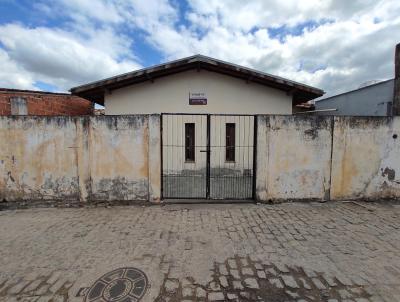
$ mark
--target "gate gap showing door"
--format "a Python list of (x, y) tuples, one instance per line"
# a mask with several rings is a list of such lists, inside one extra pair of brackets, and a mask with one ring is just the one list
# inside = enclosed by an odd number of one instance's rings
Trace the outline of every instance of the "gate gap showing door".
[(254, 199), (255, 183), (256, 125), (256, 116), (248, 115), (202, 114), (185, 114), (163, 113), (162, 118), (162, 198), (167, 199), (194, 199), (235, 200)]

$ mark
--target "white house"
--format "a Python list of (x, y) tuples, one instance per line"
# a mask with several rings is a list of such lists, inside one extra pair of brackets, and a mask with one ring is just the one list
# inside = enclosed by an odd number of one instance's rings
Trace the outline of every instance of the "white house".
[(291, 114), (296, 105), (321, 96), (325, 93), (320, 89), (247, 68), (200, 55), (191, 57), (136, 71), (70, 89), (72, 94), (80, 96), (105, 106), (105, 115), (146, 114), (161, 114), (162, 140), (162, 176), (163, 198), (249, 199), (254, 197), (254, 175), (256, 143), (256, 114)]
[(293, 107), (297, 104), (322, 96), (324, 92), (320, 89), (279, 77), (244, 67), (200, 55), (190, 57), (135, 71), (76, 87), (71, 89), (72, 94), (80, 96), (105, 106), (105, 115), (166, 113), (170, 112), (178, 113), (260, 114), (292, 114)]

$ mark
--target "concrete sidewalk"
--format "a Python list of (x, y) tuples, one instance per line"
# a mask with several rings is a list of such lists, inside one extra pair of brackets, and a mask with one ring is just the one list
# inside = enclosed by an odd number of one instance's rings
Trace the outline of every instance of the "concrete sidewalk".
[[(400, 301), (400, 205), (393, 203), (332, 203), (299, 203), (272, 205), (241, 204), (201, 205), (188, 204), (145, 207), (133, 206), (102, 208), (60, 209), (32, 209), (0, 212), (0, 301), (126, 301), (312, 301)], [(99, 278), (112, 271), (114, 272), (96, 283)]]

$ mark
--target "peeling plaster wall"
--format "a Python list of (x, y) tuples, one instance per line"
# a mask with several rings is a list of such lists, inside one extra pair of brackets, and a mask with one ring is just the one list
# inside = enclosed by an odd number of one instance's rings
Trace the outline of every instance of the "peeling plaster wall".
[(331, 147), (332, 118), (328, 117), (312, 116), (260, 116), (258, 121), (257, 172), (256, 196), (262, 200), (280, 200), (303, 199), (308, 200), (312, 199), (323, 200), (329, 199)]
[[(0, 201), (47, 200), (115, 201), (126, 200), (146, 200), (159, 201), (160, 191), (160, 149), (159, 140), (160, 116), (137, 115), (131, 116), (56, 117), (0, 117)], [(150, 171), (154, 183), (149, 182)], [(149, 157), (153, 159), (149, 166)], [(151, 144), (149, 138), (151, 128)]]
[(0, 200), (55, 200), (59, 199), (70, 200), (79, 199), (79, 189), (77, 167), (77, 158), (75, 150), (76, 134), (76, 127), (73, 119), (68, 117), (0, 117)]
[(89, 199), (96, 200), (148, 200), (148, 116), (103, 116), (90, 118), (90, 135), (89, 154), (91, 177), (91, 193)]
[[(160, 202), (161, 156), (160, 115), (130, 115), (128, 116), (58, 117), (17, 116), (0, 117), (0, 201), (25, 201), (30, 200), (53, 201), (121, 201), (146, 200), (154, 202)], [(278, 200), (330, 200), (400, 198), (400, 117), (351, 117), (262, 115), (257, 117), (256, 198), (261, 201)]]
[(363, 118), (347, 117), (335, 117), (333, 143), (332, 174), (332, 182), (331, 199), (354, 199), (361, 198), (365, 199), (396, 198), (400, 197), (400, 117), (367, 117)]

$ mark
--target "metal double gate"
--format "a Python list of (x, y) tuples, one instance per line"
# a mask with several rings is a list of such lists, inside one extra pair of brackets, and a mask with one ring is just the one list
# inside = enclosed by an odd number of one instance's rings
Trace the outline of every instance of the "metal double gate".
[(253, 199), (255, 190), (255, 171), (257, 118), (252, 115), (193, 114), (162, 114), (161, 120), (162, 152), (162, 198), (169, 199)]

